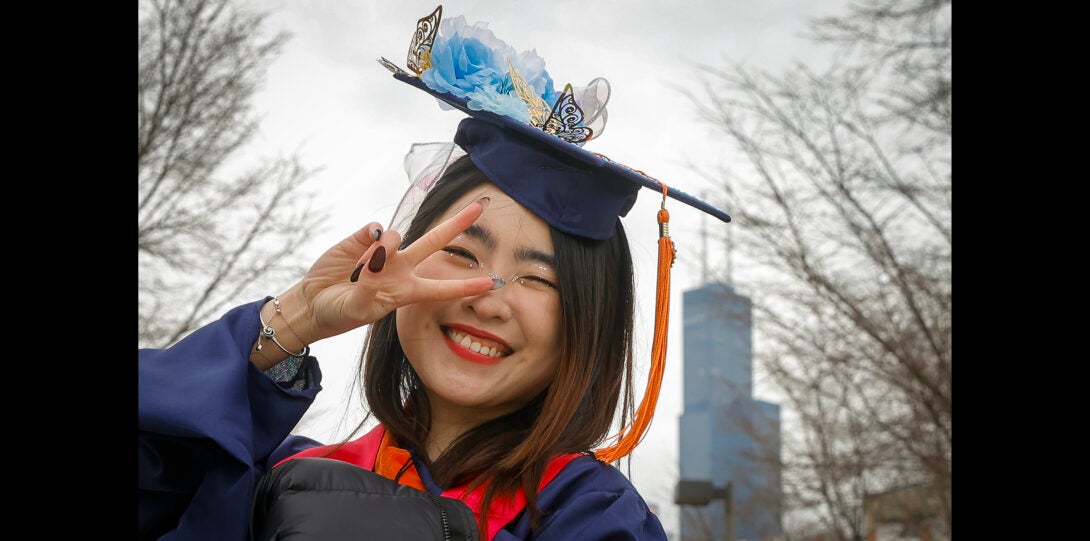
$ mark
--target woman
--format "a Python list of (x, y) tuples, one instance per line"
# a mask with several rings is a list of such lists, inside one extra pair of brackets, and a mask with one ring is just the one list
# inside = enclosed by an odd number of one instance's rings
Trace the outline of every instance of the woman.
[[(543, 69), (535, 73), (522, 54), (520, 66), (508, 63), (507, 79), (485, 93), (526, 83), (532, 95), (518, 94), (532, 118), (529, 123), (505, 114), (510, 100), (491, 110), (466, 105), (481, 95), (455, 96), (441, 84), (443, 59), (431, 57), (416, 77), (396, 68), (396, 77), (471, 115), (460, 123), (453, 144), (440, 149), (418, 145), (407, 159), (414, 184), (389, 230), (374, 221), (323, 253), (300, 281), (278, 295), (240, 306), (170, 348), (140, 351), (140, 530), (143, 538), (218, 539), (342, 538), (348, 535), (421, 536), (436, 523), (457, 534), (485, 539), (666, 539), (662, 526), (633, 486), (611, 463), (630, 452), (640, 440), (653, 412), (664, 349), (665, 328), (656, 328), (656, 360), (641, 407), (632, 419), (633, 273), (629, 245), (619, 218), (629, 211), (641, 186), (669, 189), (631, 169), (581, 150), (595, 122), (552, 124), (568, 101), (591, 108), (594, 93), (567, 90), (557, 98)], [(308, 344), (371, 324), (360, 372), (369, 411), (380, 423), (368, 433), (328, 446), (290, 433), (320, 389), (321, 372)], [(476, 48), (471, 38), (482, 29), (456, 20), (426, 43), (431, 54), (447, 52), (456, 41)], [(613, 444), (604, 447), (619, 409), (629, 423)], [(548, 116), (535, 117), (533, 96), (556, 98)], [(420, 21), (424, 33), (437, 27), (441, 10)], [(665, 235), (668, 261), (660, 271), (672, 264), (672, 245)], [(675, 193), (674, 197), (707, 210), (706, 205)], [(591, 117), (605, 111), (603, 99)]]

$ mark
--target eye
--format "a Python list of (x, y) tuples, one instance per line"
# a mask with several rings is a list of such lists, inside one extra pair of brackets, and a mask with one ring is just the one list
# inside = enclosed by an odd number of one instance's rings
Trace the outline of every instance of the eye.
[(455, 246), (448, 246), (441, 249), (449, 255), (451, 260), (455, 262), (459, 265), (471, 269), (476, 269), (480, 268), (480, 264), (475, 256), (470, 252), (463, 248)]
[(525, 286), (537, 290), (556, 290), (557, 286), (556, 283), (540, 276), (532, 275), (519, 275), (513, 280), (521, 286)]
[(557, 274), (550, 265), (539, 263), (532, 263), (522, 269), (514, 275), (513, 281), (532, 290), (543, 291), (554, 291), (558, 290)]

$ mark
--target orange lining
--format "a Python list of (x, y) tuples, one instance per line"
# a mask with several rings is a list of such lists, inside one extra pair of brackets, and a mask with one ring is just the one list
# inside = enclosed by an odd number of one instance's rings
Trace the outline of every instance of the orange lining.
[(411, 454), (406, 450), (396, 446), (389, 432), (384, 432), (376, 458), (373, 471), (387, 478), (395, 480), (400, 484), (412, 487), (422, 491), (427, 491), (412, 460)]

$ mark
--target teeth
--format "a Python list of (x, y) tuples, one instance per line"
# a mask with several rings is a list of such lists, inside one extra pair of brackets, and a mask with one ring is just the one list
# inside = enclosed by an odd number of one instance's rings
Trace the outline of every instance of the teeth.
[(491, 357), (497, 358), (502, 357), (500, 346), (493, 347), (487, 346), (479, 342), (475, 341), (469, 336), (458, 332), (452, 329), (448, 329), (447, 333), (451, 340), (472, 351)]

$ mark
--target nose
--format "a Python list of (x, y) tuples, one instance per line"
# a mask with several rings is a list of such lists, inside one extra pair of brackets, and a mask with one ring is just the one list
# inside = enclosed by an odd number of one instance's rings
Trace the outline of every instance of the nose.
[(492, 289), (476, 296), (464, 297), (462, 302), (465, 308), (475, 313), (477, 317), (483, 320), (493, 319), (506, 320), (512, 318), (512, 309), (510, 302), (509, 295), (505, 294), (505, 283), (504, 279), (490, 273), (495, 285)]

